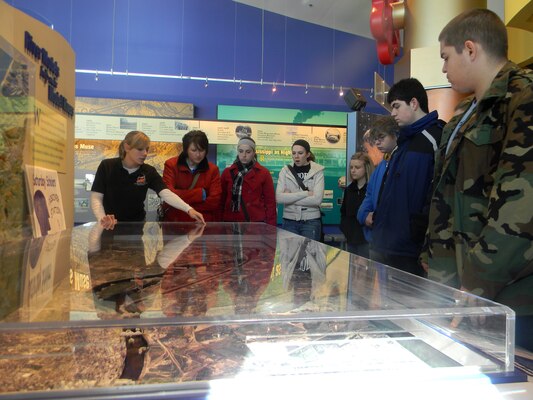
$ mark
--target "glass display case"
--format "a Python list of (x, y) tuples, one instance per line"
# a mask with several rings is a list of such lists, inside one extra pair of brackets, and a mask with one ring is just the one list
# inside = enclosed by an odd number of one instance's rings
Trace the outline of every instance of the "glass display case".
[(486, 376), (509, 375), (514, 369), (514, 313), (508, 307), (426, 280), (262, 223), (210, 223), (206, 225), (149, 222), (142, 224), (118, 224), (113, 231), (104, 231), (96, 224), (86, 224), (61, 233), (36, 239), (7, 241), (0, 246), (0, 283), (3, 293), (0, 303), (0, 395), (23, 398), (117, 397), (154, 398), (238, 398), (287, 396), (340, 395), (350, 388), (351, 393), (396, 393), (407, 384), (422, 390), (427, 385), (443, 394), (451, 384), (470, 386), (472, 379), (486, 381)]

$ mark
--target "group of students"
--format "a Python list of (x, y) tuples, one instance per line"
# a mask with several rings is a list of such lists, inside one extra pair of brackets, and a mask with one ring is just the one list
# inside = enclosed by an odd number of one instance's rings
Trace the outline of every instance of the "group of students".
[(277, 203), (284, 205), (283, 228), (318, 241), (322, 232), (320, 205), (322, 201), (324, 189), (323, 167), (315, 163), (309, 143), (302, 139), (296, 140), (292, 146), (293, 165), (284, 166), (280, 172), (276, 191), (270, 172), (256, 160), (256, 142), (250, 137), (241, 138), (237, 145), (237, 156), (234, 162), (220, 174), (218, 167), (207, 159), (209, 144), (206, 134), (199, 130), (193, 130), (184, 135), (182, 153), (165, 161), (162, 178), (154, 167), (145, 163), (149, 152), (150, 138), (141, 131), (130, 131), (119, 145), (119, 157), (103, 160), (97, 170), (91, 191), (91, 207), (96, 218), (104, 229), (113, 229), (118, 222), (144, 221), (146, 216), (144, 203), (148, 189), (155, 191), (161, 199), (160, 215), (161, 221), (176, 222), (189, 222), (194, 221), (203, 223), (211, 221), (250, 222), (264, 222), (275, 226), (277, 222)]
[(373, 172), (374, 166), (368, 155), (363, 152), (355, 153), (350, 162), (350, 174), (352, 181), (345, 191), (341, 213), (341, 229), (347, 238), (348, 250), (352, 252), (416, 275), (424, 276), (425, 272), (419, 260), (428, 222), (430, 189), (433, 176), (435, 155), (441, 136), (444, 122), (438, 119), (437, 111), (429, 112), (427, 94), (421, 83), (415, 78), (408, 78), (396, 82), (389, 91), (387, 99), (392, 109), (391, 116), (378, 117), (370, 130), (365, 133), (365, 139), (380, 150), (385, 155)]
[[(510, 306), (516, 313), (516, 343), (527, 349), (533, 347), (533, 306), (533, 217), (531, 203), (533, 188), (533, 72), (521, 68), (507, 59), (508, 41), (505, 25), (495, 13), (484, 8), (465, 12), (452, 19), (440, 33), (439, 38), (443, 69), (453, 89), (468, 96), (457, 106), (456, 113), (446, 125), (435, 112), (429, 112), (427, 95), (420, 82), (413, 78), (401, 80), (391, 87), (386, 99), (392, 108), (390, 117), (378, 121), (369, 132), (370, 138), (386, 156), (373, 173), (367, 156), (356, 154), (350, 162), (351, 185), (346, 188), (342, 210), (342, 228), (355, 252), (367, 252), (362, 236), (370, 241), (369, 256), (375, 260), (440, 282)], [(255, 161), (255, 143), (248, 137), (239, 142), (237, 160), (218, 177), (218, 168), (206, 161), (207, 143), (192, 138), (202, 134), (191, 132), (185, 136), (183, 154), (167, 161), (163, 178), (145, 162), (150, 140), (141, 132), (130, 132), (120, 146), (120, 158), (103, 161), (98, 169), (92, 189), (91, 204), (97, 219), (109, 230), (118, 221), (142, 221), (145, 216), (143, 204), (148, 186), (156, 191), (170, 209), (165, 215), (181, 215), (203, 222), (221, 213), (220, 220), (261, 221), (274, 224), (276, 201), (284, 205), (282, 228), (316, 240), (320, 238), (320, 208), (324, 187), (324, 168), (313, 161), (309, 143), (297, 140), (292, 147), (293, 165), (281, 168), (275, 195), (270, 174)], [(210, 185), (194, 186), (195, 172), (210, 170), (203, 178), (211, 180)], [(260, 190), (257, 185), (251, 174), (260, 175), (264, 183)], [(359, 224), (362, 232), (355, 232), (355, 219)], [(213, 205), (212, 216), (205, 206), (209, 204)]]
[(369, 258), (419, 274), (426, 274), (431, 279), (509, 306), (516, 312), (516, 344), (533, 352), (533, 209), (531, 205), (533, 189), (533, 71), (519, 67), (507, 59), (508, 41), (506, 27), (494, 12), (484, 9), (473, 9), (456, 16), (444, 27), (439, 36), (442, 70), (454, 90), (467, 96), (461, 101), (449, 122), (443, 127), (436, 114), (428, 112), (425, 94), (402, 90), (409, 86), (416, 87), (413, 79), (401, 81), (391, 87), (388, 96), (392, 116), (399, 126), (398, 136), (374, 125), (369, 134), (381, 150), (388, 154), (370, 178), (366, 195), (357, 213), (359, 224), (371, 230)]

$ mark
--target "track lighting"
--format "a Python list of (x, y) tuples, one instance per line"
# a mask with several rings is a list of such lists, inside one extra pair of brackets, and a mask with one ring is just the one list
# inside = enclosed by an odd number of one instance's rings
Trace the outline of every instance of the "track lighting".
[[(125, 71), (107, 70), (81, 69), (76, 69), (76, 74), (89, 74), (94, 76), (95, 81), (99, 81), (100, 75), (119, 76), (127, 76), (132, 78), (139, 77), (146, 78), (167, 79), (189, 81), (200, 81), (204, 82), (204, 87), (208, 87), (211, 82), (216, 82), (236, 84), (237, 82), (236, 78), (224, 78), (193, 76), (184, 75), (182, 74), (176, 75), (145, 73), (133, 72), (126, 69)], [(286, 82), (282, 82), (283, 87), (294, 88), (303, 88), (305, 94), (308, 94), (310, 89), (319, 89), (336, 90), (336, 84), (330, 85)], [(277, 92), (277, 83), (273, 81), (265, 81), (261, 78), (260, 80), (238, 80), (238, 86), (239, 90), (243, 89), (245, 85), (271, 85), (272, 92)], [(361, 92), (366, 91), (373, 93), (373, 89), (361, 88), (356, 89)], [(340, 87), (339, 95), (343, 96), (344, 92), (343, 87)]]

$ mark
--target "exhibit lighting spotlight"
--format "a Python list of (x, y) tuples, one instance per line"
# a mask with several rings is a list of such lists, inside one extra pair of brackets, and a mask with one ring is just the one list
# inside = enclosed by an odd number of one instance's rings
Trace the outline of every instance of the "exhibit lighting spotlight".
[(308, 84), (306, 84), (305, 89), (305, 94), (308, 94), (309, 90), (308, 88)]
[(238, 86), (239, 90), (241, 90), (243, 89), (242, 81), (242, 79), (239, 84), (239, 88)]
[(98, 71), (96, 71), (95, 76), (95, 81), (98, 81), (99, 79), (98, 75)]
[(356, 111), (361, 111), (366, 107), (367, 102), (360, 89), (354, 88), (349, 88), (344, 96), (344, 100), (351, 110)]
[(272, 91), (274, 94), (277, 90), (276, 86), (273, 82)]
[(209, 85), (208, 79), (207, 76), (205, 82), (204, 87), (206, 87), (206, 89)]
[(342, 86), (340, 87), (339, 96), (343, 97), (341, 96), (344, 96), (344, 92)]

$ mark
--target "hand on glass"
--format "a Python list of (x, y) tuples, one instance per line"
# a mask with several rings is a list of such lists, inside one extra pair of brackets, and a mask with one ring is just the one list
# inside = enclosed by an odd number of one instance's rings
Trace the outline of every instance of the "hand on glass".
[(192, 218), (198, 222), (199, 222), (204, 225), (205, 225), (205, 221), (203, 215), (197, 211), (192, 208), (188, 211), (188, 215)]
[(113, 214), (110, 214), (106, 215), (100, 219), (100, 223), (103, 227), (104, 229), (109, 230), (113, 230), (115, 225), (118, 223), (118, 222)]

